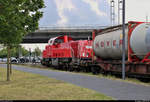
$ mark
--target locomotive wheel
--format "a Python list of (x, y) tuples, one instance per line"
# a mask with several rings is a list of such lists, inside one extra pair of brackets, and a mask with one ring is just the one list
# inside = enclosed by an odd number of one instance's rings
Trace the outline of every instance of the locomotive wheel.
[(72, 72), (73, 70), (73, 68), (71, 67), (69, 67), (69, 71)]
[(77, 72), (81, 71), (80, 70), (80, 66), (77, 66), (79, 67), (74, 70)]
[(67, 63), (64, 67), (64, 70), (67, 71), (69, 70), (69, 65)]

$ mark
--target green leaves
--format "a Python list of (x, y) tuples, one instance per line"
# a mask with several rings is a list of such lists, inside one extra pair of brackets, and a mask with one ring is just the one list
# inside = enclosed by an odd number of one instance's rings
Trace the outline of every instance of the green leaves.
[[(18, 53), (19, 55), (19, 50), (18, 46), (13, 46), (11, 49), (11, 57), (18, 57), (19, 56)], [(5, 48), (1, 50), (0, 53), (0, 58), (4, 58), (7, 57), (7, 49)], [(29, 55), (29, 51), (25, 49), (25, 48), (21, 46), (21, 49), (20, 49), (22, 53), (23, 56), (28, 56)]]
[(43, 13), (39, 10), (44, 7), (44, 1), (42, 0), (0, 0), (0, 43), (2, 43), (6, 45), (17, 44), (21, 43), (23, 37), (30, 32), (31, 32), (35, 31), (38, 27), (38, 22), (40, 18), (41, 18)]

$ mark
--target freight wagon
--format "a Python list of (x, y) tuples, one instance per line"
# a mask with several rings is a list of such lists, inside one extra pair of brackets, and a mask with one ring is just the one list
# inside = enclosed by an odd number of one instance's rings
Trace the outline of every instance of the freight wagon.
[[(126, 64), (126, 68), (125, 66), (126, 74), (129, 75), (134, 75), (138, 76), (138, 75), (146, 77), (150, 77), (150, 59), (148, 59), (150, 55), (150, 23), (140, 22), (134, 22), (132, 21), (127, 24), (126, 23), (125, 36), (125, 40)], [(122, 38), (122, 27), (121, 25), (119, 26), (109, 27), (109, 28), (98, 30), (100, 31), (94, 30), (93, 33), (93, 48), (96, 58), (93, 57), (93, 65), (95, 72), (96, 73), (100, 71), (105, 73), (120, 72), (122, 71), (121, 67), (122, 61), (121, 62), (122, 56), (122, 43), (123, 45)]]

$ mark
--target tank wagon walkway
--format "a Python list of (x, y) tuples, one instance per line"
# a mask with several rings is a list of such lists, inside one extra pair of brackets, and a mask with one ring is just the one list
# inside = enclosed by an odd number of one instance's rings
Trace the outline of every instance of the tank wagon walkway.
[[(150, 100), (150, 86), (146, 86), (133, 84), (125, 82), (118, 81), (114, 80), (111, 80), (103, 78), (99, 78), (92, 76), (88, 76), (84, 75), (74, 74), (67, 72), (63, 72), (48, 70), (41, 69), (27, 68), (24, 66), (17, 66), (13, 65), (13, 69), (14, 69), (26, 72), (34, 73), (49, 77), (54, 78), (58, 80), (63, 80), (63, 81), (71, 83), (82, 87), (91, 89), (104, 94), (112, 97), (118, 100)], [(0, 67), (6, 67), (6, 65), (2, 64), (0, 64)]]

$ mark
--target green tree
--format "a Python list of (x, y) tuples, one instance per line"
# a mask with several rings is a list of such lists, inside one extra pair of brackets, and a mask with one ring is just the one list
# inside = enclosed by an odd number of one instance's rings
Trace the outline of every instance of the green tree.
[(34, 50), (33, 55), (38, 56), (42, 55), (41, 54), (41, 50), (38, 48), (40, 47), (36, 47)]
[(7, 57), (7, 50), (8, 49), (4, 48), (0, 51), (0, 58), (4, 58)]
[(10, 52), (10, 47), (11, 49), (14, 45), (18, 45), (20, 43), (21, 43), (23, 37), (30, 32), (32, 32), (38, 29), (38, 22), (41, 17), (42, 17), (42, 12), (39, 10), (44, 7), (44, 1), (42, 0), (0, 0), (0, 42), (6, 46), (7, 48), (7, 59), (8, 57), (7, 64), (7, 81), (11, 80), (10, 79), (9, 72)]
[(28, 56), (29, 55), (29, 51), (27, 50), (23, 47), (21, 49), (23, 57), (24, 56)]

